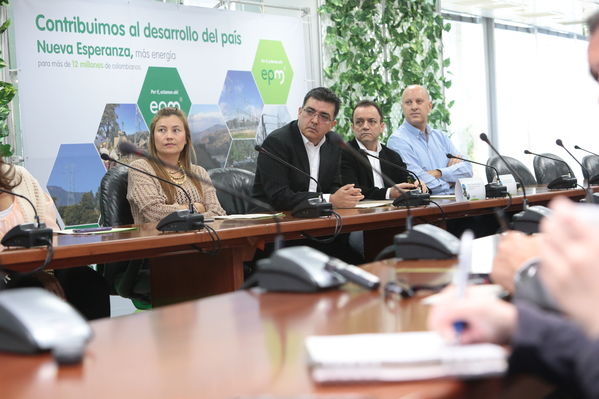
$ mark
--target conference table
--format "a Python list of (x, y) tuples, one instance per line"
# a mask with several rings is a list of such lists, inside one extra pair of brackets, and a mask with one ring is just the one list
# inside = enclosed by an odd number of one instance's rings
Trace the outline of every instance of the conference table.
[[(96, 235), (55, 235), (53, 239), (54, 247), (54, 257), (48, 268), (60, 268), (144, 258), (149, 258), (153, 306), (159, 306), (236, 290), (243, 284), (243, 264), (253, 258), (257, 249), (274, 240), (279, 228), (285, 240), (302, 239), (305, 232), (313, 236), (324, 236), (332, 234), (335, 228), (335, 217), (297, 219), (286, 213), (278, 227), (272, 219), (260, 220), (217, 220), (209, 224), (218, 234), (218, 250), (215, 254), (205, 253), (213, 248), (214, 243), (206, 230), (172, 233), (156, 231), (155, 225), (148, 224), (137, 226), (136, 230)], [(408, 213), (408, 208), (380, 207), (364, 209), (338, 209), (342, 222), (341, 232), (364, 231), (365, 260), (372, 261), (382, 248), (392, 244), (394, 235), (404, 230)], [(436, 200), (443, 211), (433, 205), (412, 207), (409, 211), (417, 223), (443, 224), (445, 219), (454, 219), (492, 213), (495, 208), (508, 206), (507, 211), (521, 210), (523, 197), (515, 196), (511, 201), (505, 198), (458, 202), (446, 199)], [(46, 254), (46, 248), (6, 249), (0, 251), (0, 267), (17, 271), (28, 271), (42, 264)], [(585, 196), (584, 190), (549, 190), (544, 186), (527, 187), (529, 204), (545, 204), (558, 194), (577, 199)]]
[[(309, 294), (285, 293), (265, 293), (256, 289), (235, 292), (163, 307), (119, 318), (99, 320), (91, 323), (94, 336), (87, 349), (82, 364), (73, 366), (58, 366), (49, 353), (28, 356), (0, 353), (0, 378), (3, 398), (35, 399), (52, 398), (178, 398), (303, 399), (446, 398), (543, 397), (551, 387), (530, 378), (507, 381), (502, 378), (465, 381), (445, 379), (397, 383), (360, 383), (319, 385), (311, 380), (303, 339), (311, 335), (322, 335), (426, 330), (427, 306), (420, 301), (427, 291), (409, 299), (385, 298), (381, 291), (367, 291), (352, 284), (347, 284), (340, 289)], [(394, 258), (366, 265), (366, 269), (378, 275), (384, 284), (391, 279), (401, 278), (411, 283), (422, 283), (449, 279), (454, 260), (397, 262)], [(491, 258), (495, 237), (474, 240), (480, 257)]]

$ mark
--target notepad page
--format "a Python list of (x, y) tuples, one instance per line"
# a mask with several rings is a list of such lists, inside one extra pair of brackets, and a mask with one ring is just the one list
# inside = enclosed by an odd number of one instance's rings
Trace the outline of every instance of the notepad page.
[(399, 381), (416, 380), (446, 377), (472, 377), (503, 374), (507, 368), (506, 351), (499, 346), (491, 344), (457, 345), (449, 345), (435, 332), (420, 332), (340, 335), (334, 336), (311, 336), (305, 340), (313, 379), (317, 382), (346, 381)]
[(306, 339), (306, 345), (311, 361), (317, 364), (328, 365), (337, 364), (389, 364), (427, 362), (440, 362), (440, 351), (445, 345), (444, 341), (436, 332), (420, 332), (393, 333), (383, 334), (359, 334), (324, 336), (311, 336)]
[(364, 200), (366, 201), (361, 201), (356, 204), (354, 208), (372, 208), (376, 207), (389, 206), (393, 204), (393, 200)]

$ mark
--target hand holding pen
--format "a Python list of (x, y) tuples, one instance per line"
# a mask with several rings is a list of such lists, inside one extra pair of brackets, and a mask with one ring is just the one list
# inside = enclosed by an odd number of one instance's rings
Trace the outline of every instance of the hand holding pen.
[(453, 278), (453, 286), (446, 291), (446, 295), (439, 303), (435, 304), (429, 315), (429, 327), (435, 330), (448, 339), (463, 344), (490, 342), (500, 344), (507, 344), (516, 327), (517, 321), (517, 313), (514, 306), (499, 299), (488, 292), (471, 295), (467, 295), (468, 283), (472, 260), (472, 253), (473, 233), (468, 229), (462, 236), (458, 258), (458, 266)]
[[(465, 298), (468, 278), (472, 263), (472, 244), (474, 237), (472, 230), (465, 230), (461, 237), (460, 248), (458, 256), (458, 266), (454, 276), (453, 282), (456, 288), (456, 297), (459, 301)], [(456, 320), (453, 324), (457, 342), (461, 344), (461, 338), (464, 331), (467, 326), (466, 320)]]

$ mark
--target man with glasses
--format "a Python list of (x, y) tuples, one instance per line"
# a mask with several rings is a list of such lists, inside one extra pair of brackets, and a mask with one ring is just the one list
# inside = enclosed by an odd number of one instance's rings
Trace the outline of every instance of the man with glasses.
[[(399, 154), (380, 143), (379, 138), (384, 131), (385, 126), (380, 108), (376, 103), (368, 100), (362, 100), (355, 106), (352, 115), (352, 128), (355, 138), (347, 143), (366, 158), (372, 167), (366, 168), (363, 164), (356, 162), (351, 153), (343, 152), (341, 170), (343, 183), (354, 183), (356, 187), (360, 188), (365, 198), (375, 200), (394, 199), (398, 197), (400, 192), (384, 182), (380, 172), (395, 182), (397, 187), (403, 190), (418, 188), (417, 184), (409, 183), (409, 176), (406, 170), (406, 166)], [(399, 166), (394, 168), (393, 164)]]
[(276, 210), (291, 210), (303, 201), (320, 196), (319, 191), (324, 193), (324, 198), (338, 208), (354, 207), (363, 197), (360, 189), (351, 184), (340, 186), (340, 171), (341, 149), (330, 140), (328, 133), (336, 124), (335, 119), (339, 110), (340, 101), (336, 95), (327, 88), (321, 87), (310, 90), (305, 96), (302, 107), (298, 109), (298, 119), (274, 131), (264, 140), (262, 147), (267, 151), (279, 157), (302, 170), (318, 181), (318, 188), (315, 181), (293, 169), (282, 164), (262, 153), (258, 155), (256, 174), (252, 193), (253, 197), (269, 204)]
[(433, 194), (453, 194), (455, 182), (460, 178), (472, 177), (472, 168), (470, 163), (464, 162), (459, 159), (447, 159), (446, 154), (461, 156), (447, 136), (440, 131), (434, 129), (427, 124), (429, 115), (432, 109), (432, 102), (426, 89), (418, 85), (410, 85), (404, 91), (402, 97), (402, 110), (405, 120), (398, 130), (392, 134), (387, 143), (388, 147), (400, 154), (410, 170), (414, 172)]

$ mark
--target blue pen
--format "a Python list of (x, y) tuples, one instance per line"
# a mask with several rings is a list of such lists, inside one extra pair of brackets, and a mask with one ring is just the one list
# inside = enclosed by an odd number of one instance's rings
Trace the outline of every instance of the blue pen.
[[(456, 287), (456, 298), (463, 299), (465, 296), (469, 273), (470, 273), (472, 260), (472, 244), (474, 237), (472, 230), (465, 230), (461, 237), (459, 254), (458, 255), (458, 266), (453, 278), (453, 282)], [(465, 321), (458, 320), (453, 323), (456, 336), (456, 341), (461, 344), (461, 337), (467, 325)]]

